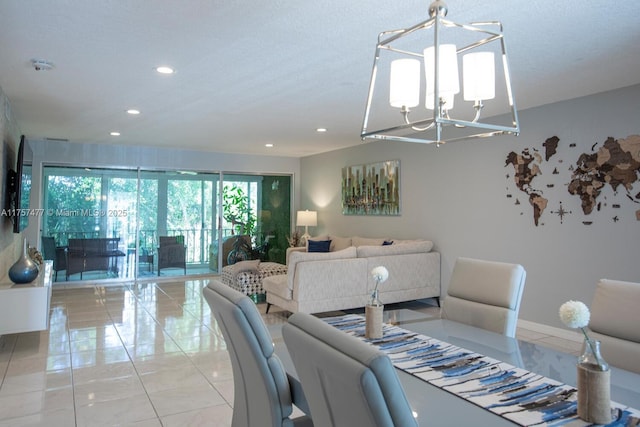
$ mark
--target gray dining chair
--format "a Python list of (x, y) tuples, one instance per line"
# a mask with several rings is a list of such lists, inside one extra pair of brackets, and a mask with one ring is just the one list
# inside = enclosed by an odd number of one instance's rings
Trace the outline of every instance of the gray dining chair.
[(388, 356), (376, 348), (327, 324), (323, 321), (309, 314), (300, 312), (292, 315), (283, 327), (283, 336), (308, 400), (314, 425), (324, 427), (347, 426), (388, 427), (398, 426), (408, 427), (417, 425), (394, 367)]
[(236, 291), (216, 280), (212, 280), (203, 290), (203, 294), (221, 330), (230, 355), (234, 382), (233, 427), (302, 426), (314, 426), (308, 416), (302, 416), (292, 419), (293, 403), (302, 411), (308, 415), (309, 411), (300, 383), (291, 381), (279, 358), (274, 352), (273, 341), (265, 324), (253, 301), (243, 294)]
[(611, 365), (631, 371), (640, 373), (640, 309), (640, 283), (622, 281), (606, 279), (601, 279), (597, 284), (595, 294), (591, 306), (591, 315), (589, 326), (591, 333), (591, 338), (601, 340), (601, 349), (603, 358)]
[(500, 262), (490, 261), (461, 257), (456, 260), (445, 297), (442, 302), (440, 317), (478, 327), (502, 334), (509, 337), (515, 337), (519, 310), (526, 278), (526, 272), (522, 265)]

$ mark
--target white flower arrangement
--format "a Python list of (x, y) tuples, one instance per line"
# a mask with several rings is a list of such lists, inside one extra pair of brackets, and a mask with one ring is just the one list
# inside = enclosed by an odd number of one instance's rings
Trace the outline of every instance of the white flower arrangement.
[(378, 288), (379, 284), (387, 280), (389, 276), (388, 270), (383, 266), (377, 266), (371, 270), (371, 275), (375, 282), (376, 282), (375, 287), (371, 294), (370, 305), (381, 305), (381, 304), (378, 298)]
[(593, 343), (587, 333), (585, 328), (588, 326), (590, 319), (590, 312), (588, 307), (583, 302), (570, 300), (561, 305), (559, 311), (559, 315), (562, 322), (568, 327), (574, 329), (581, 329), (587, 343), (590, 347), (592, 352), (596, 358), (597, 363), (600, 364), (601, 362), (598, 357)]
[(371, 275), (375, 281), (376, 282), (376, 286), (375, 287), (374, 292), (377, 291), (378, 287), (379, 284), (384, 282), (388, 279), (389, 275), (389, 273), (385, 266), (377, 266), (371, 270)]

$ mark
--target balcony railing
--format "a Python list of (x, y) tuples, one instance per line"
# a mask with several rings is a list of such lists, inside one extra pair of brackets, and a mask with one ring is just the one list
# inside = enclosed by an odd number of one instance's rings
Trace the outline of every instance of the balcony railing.
[[(163, 235), (176, 236), (180, 235), (184, 236), (184, 242), (187, 249), (186, 260), (188, 264), (208, 264), (211, 252), (211, 245), (217, 245), (216, 230), (208, 229), (170, 229)], [(68, 239), (79, 238), (120, 237), (121, 246), (119, 249), (126, 253), (126, 249), (135, 247), (135, 235), (129, 236), (116, 233), (106, 233), (107, 235), (98, 231), (60, 231), (50, 233), (50, 236), (55, 238), (56, 246), (68, 246)], [(158, 242), (158, 234), (157, 230), (140, 230), (139, 235), (139, 239), (140, 247), (146, 249), (149, 253), (153, 253), (157, 252)], [(223, 240), (232, 235), (232, 229), (223, 229), (222, 234)]]

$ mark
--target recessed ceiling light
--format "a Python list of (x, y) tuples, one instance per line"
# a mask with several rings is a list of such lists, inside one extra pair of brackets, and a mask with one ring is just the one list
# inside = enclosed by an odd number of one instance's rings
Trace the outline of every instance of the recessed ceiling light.
[(327, 129), (325, 128), (318, 128), (315, 130), (319, 133), (322, 133), (327, 132)]
[(118, 136), (122, 135), (119, 133), (121, 132), (114, 131), (110, 132), (110, 135), (113, 136)]
[(172, 74), (176, 71), (172, 68), (167, 66), (160, 66), (156, 68), (156, 70), (157, 72), (163, 74)]
[(136, 115), (140, 114), (140, 110), (134, 109), (129, 109), (128, 108), (127, 113), (132, 115)]
[(267, 143), (266, 142), (265, 147), (271, 148), (275, 145), (271, 143)]

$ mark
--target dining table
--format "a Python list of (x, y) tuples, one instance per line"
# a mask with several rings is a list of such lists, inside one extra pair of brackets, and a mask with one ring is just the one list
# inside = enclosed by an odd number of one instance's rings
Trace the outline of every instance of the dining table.
[[(576, 386), (577, 370), (576, 366), (578, 356), (556, 350), (539, 343), (521, 340), (458, 322), (445, 319), (415, 310), (402, 308), (384, 311), (385, 323), (469, 350), (563, 383), (572, 387)], [(409, 403), (420, 426), (487, 426), (496, 427), (518, 425), (512, 421), (445, 390), (401, 369), (396, 369), (399, 378)], [(640, 374), (611, 366), (611, 399), (618, 404), (638, 409), (640, 405)], [(281, 360), (286, 370), (295, 381), (298, 377), (281, 334), (282, 325), (270, 324), (269, 328), (273, 338), (275, 351)]]

